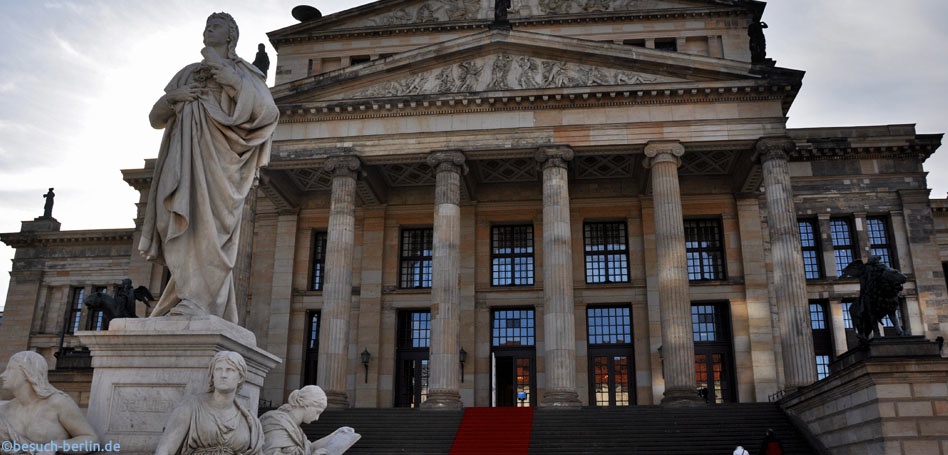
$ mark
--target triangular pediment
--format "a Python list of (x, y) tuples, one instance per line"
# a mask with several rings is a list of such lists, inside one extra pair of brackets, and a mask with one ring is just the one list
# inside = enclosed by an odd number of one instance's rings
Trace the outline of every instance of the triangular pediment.
[(422, 96), (466, 95), (495, 92), (510, 95), (521, 95), (567, 89), (581, 90), (600, 87), (614, 87), (628, 90), (659, 86), (708, 83), (759, 78), (749, 73), (750, 64), (705, 57), (517, 31), (487, 31), (410, 51), (388, 58), (353, 66), (275, 87), (273, 93), (279, 104), (291, 104)]
[[(457, 24), (492, 21), (495, 13), (495, 0), (381, 0), (314, 20), (287, 27), (269, 34), (272, 41), (311, 36), (315, 33), (319, 34), (358, 29), (389, 28), (426, 28), (440, 24)], [(630, 15), (642, 15), (692, 11), (732, 10), (736, 7), (747, 7), (760, 8), (761, 2), (741, 0), (514, 0), (507, 14), (511, 21), (534, 19), (540, 20), (565, 16), (575, 19), (584, 16), (611, 15), (619, 14)]]

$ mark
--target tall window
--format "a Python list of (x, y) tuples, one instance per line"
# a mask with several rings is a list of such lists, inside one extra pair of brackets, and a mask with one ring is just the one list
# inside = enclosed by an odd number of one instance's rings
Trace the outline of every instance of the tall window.
[(535, 325), (535, 313), (533, 309), (494, 309), (491, 313), (491, 377), (491, 405), (496, 406), (508, 406), (527, 407), (536, 405)]
[(633, 352), (630, 307), (625, 307), (587, 307), (588, 352), (590, 375), (590, 404), (596, 406), (628, 406), (634, 403), (633, 369)]
[(625, 222), (584, 223), (584, 238), (585, 260), (586, 283), (624, 283), (629, 281), (628, 251), (626, 226)]
[(320, 311), (307, 311), (307, 316), (305, 321), (306, 339), (306, 348), (304, 356), (304, 364), (303, 385), (315, 385), (317, 380), (318, 355), (319, 347), (320, 319)]
[(71, 289), (70, 296), (70, 303), (67, 311), (65, 325), (65, 334), (73, 334), (81, 328), (79, 327), (84, 297), (84, 288), (80, 287), (75, 287)]
[(851, 220), (846, 218), (832, 218), (830, 221), (831, 238), (833, 243), (835, 263), (836, 264), (837, 276), (841, 276), (844, 268), (857, 258), (856, 253), (854, 234)]
[(429, 376), (429, 352), (431, 333), (431, 313), (427, 310), (407, 310), (398, 312), (398, 321), (396, 363), (396, 390), (395, 403), (396, 407), (419, 407), (428, 398)]
[(433, 229), (429, 228), (421, 229), (406, 229), (402, 231), (401, 240), (400, 271), (399, 287), (406, 289), (413, 289), (432, 288), (432, 261)]
[(534, 266), (533, 225), (517, 225), (515, 226), (493, 226), (491, 232), (491, 286), (521, 286), (534, 284)]
[(312, 263), (311, 286), (311, 290), (315, 291), (319, 291), (323, 289), (325, 277), (325, 266), (328, 233), (324, 231), (316, 231), (314, 235)]
[(810, 312), (811, 326), (815, 355), (815, 361), (819, 380), (829, 376), (829, 365), (834, 356), (834, 348), (832, 342), (829, 317), (827, 309), (827, 303), (824, 301), (810, 301), (809, 306)]
[(806, 279), (819, 279), (823, 277), (823, 273), (820, 258), (820, 250), (817, 220), (800, 220), (798, 223), (801, 242), (805, 275)]
[(724, 252), (721, 221), (716, 219), (702, 219), (700, 220), (685, 220), (684, 225), (688, 271), (689, 280), (693, 281), (714, 280), (725, 280)]
[(869, 241), (870, 255), (879, 256), (884, 264), (890, 267), (896, 268), (898, 264), (895, 264), (891, 246), (887, 220), (885, 217), (867, 217), (867, 230)]
[(695, 355), (695, 364), (696, 386), (700, 395), (709, 403), (736, 402), (736, 384), (734, 378), (733, 348), (731, 338), (729, 308), (727, 303), (701, 303), (691, 305), (692, 324)]

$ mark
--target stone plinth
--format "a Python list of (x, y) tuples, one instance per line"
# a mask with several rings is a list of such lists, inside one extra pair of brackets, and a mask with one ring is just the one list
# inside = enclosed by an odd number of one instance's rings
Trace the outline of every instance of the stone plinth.
[(887, 337), (873, 338), (866, 347), (852, 349), (841, 355), (829, 365), (831, 373), (836, 373), (859, 362), (871, 359), (902, 358), (939, 357), (940, 348), (939, 343), (928, 341), (924, 336), (910, 336), (908, 337)]
[(265, 375), (282, 360), (257, 347), (253, 332), (213, 316), (199, 317), (167, 316), (159, 318), (121, 319), (112, 320), (109, 331), (85, 331), (76, 333), (91, 350), (94, 370), (87, 417), (104, 441), (120, 442), (122, 454), (153, 454), (169, 413), (189, 395), (206, 392), (208, 385), (208, 365), (215, 352), (232, 351), (240, 353), (247, 362), (247, 379), (237, 397), (255, 415)]
[(841, 357), (835, 372), (828, 377), (783, 398), (779, 403), (788, 413), (800, 419), (832, 455), (876, 454), (899, 455), (929, 454), (934, 455), (948, 455), (948, 445), (944, 444), (948, 437), (948, 359), (939, 357), (937, 343), (914, 337), (873, 340), (867, 350), (851, 351)]

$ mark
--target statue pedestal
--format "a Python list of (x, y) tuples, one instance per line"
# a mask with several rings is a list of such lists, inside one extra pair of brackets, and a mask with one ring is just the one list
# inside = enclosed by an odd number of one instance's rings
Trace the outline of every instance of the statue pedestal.
[(281, 362), (279, 358), (257, 347), (255, 337), (249, 330), (214, 316), (189, 317), (185, 316), (166, 316), (157, 318), (127, 319), (113, 320), (108, 331), (85, 331), (77, 333), (83, 343), (91, 349), (94, 370), (87, 417), (102, 439), (103, 444), (112, 441), (118, 443), (123, 454), (153, 454), (170, 412), (189, 395), (206, 392), (208, 385), (208, 364), (218, 351), (233, 351), (243, 355), (248, 367), (246, 381), (238, 393), (238, 398), (255, 416), (265, 375)]
[(940, 347), (937, 342), (928, 340), (923, 336), (903, 336), (901, 337), (886, 337), (872, 338), (867, 345), (854, 348), (842, 354), (833, 362), (829, 365), (831, 373), (836, 373), (857, 363), (871, 359), (897, 358), (901, 359), (924, 358), (936, 358), (940, 356)]

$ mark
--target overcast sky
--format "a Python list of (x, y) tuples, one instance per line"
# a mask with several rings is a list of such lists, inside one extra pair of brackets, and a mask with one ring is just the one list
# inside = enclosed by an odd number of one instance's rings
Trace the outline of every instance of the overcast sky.
[[(207, 15), (218, 10), (232, 13), (240, 28), (239, 55), (252, 62), (258, 43), (267, 43), (273, 73), (277, 59), (264, 33), (297, 23), (289, 12), (304, 0), (0, 0), (0, 232), (18, 232), (21, 222), (42, 215), (46, 189), (56, 187), (54, 214), (65, 230), (133, 227), (138, 193), (124, 182), (119, 169), (140, 168), (146, 158), (156, 157), (162, 131), (152, 130), (146, 117), (170, 78), (183, 66), (201, 59), (202, 33)], [(789, 113), (789, 127), (807, 127), (915, 123), (920, 134), (948, 132), (948, 98), (944, 91), (948, 84), (948, 0), (771, 0), (764, 13), (768, 54), (779, 66), (807, 71), (802, 89)], [(948, 192), (948, 146), (925, 162), (933, 197), (944, 198)], [(0, 305), (6, 299), (13, 249), (0, 244)], [(309, 3), (328, 15), (369, 1), (333, 0)]]

